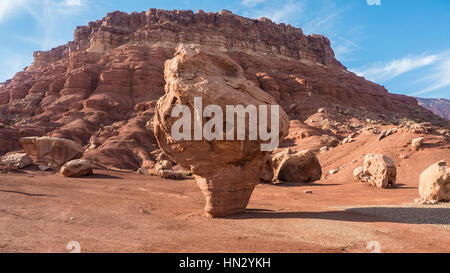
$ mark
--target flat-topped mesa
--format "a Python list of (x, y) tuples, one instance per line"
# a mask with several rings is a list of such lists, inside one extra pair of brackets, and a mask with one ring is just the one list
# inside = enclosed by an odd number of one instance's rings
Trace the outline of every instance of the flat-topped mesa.
[(179, 43), (195, 43), (224, 50), (235, 51), (243, 51), (247, 53), (281, 56), (328, 66), (335, 66), (344, 68), (340, 62), (336, 60), (328, 39), (321, 35), (304, 35), (301, 29), (283, 23), (277, 24), (266, 18), (252, 19), (242, 17), (225, 10), (217, 13), (206, 13), (200, 10), (195, 13), (190, 10), (179, 10), (169, 11), (158, 9), (151, 9), (146, 12), (134, 12), (130, 14), (118, 11), (110, 13), (101, 20), (90, 22), (88, 26), (78, 26), (74, 33), (74, 41), (46, 52), (35, 52), (35, 60), (30, 70), (39, 68), (69, 55), (71, 51), (88, 49), (89, 51), (104, 52), (128, 43), (151, 44), (175, 47)]

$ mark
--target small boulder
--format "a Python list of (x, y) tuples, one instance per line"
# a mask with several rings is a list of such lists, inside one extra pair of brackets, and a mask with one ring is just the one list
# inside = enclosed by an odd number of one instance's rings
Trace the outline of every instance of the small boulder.
[(418, 137), (420, 138), (416, 138), (412, 140), (411, 145), (415, 150), (419, 150), (419, 147), (420, 149), (423, 143), (424, 139), (423, 137)]
[(447, 166), (445, 159), (432, 165), (420, 174), (419, 182), (419, 192), (421, 199), (424, 203), (432, 203), (444, 201), (450, 201), (450, 167)]
[(372, 154), (374, 153), (365, 155), (364, 166), (364, 173), (369, 176), (368, 182), (371, 185), (378, 188), (387, 188), (395, 185), (396, 179), (396, 175), (397, 173), (395, 164), (393, 160), (385, 155), (381, 154)]
[(334, 147), (339, 145), (340, 141), (336, 137), (328, 135), (323, 135), (320, 137), (320, 141), (321, 145), (326, 146)]
[(32, 164), (33, 162), (31, 158), (25, 153), (11, 153), (6, 155), (1, 158), (1, 162), (10, 162), (15, 167), (19, 169), (21, 169)]
[(60, 173), (65, 176), (68, 177), (77, 177), (91, 175), (93, 174), (93, 169), (91, 164), (89, 161), (82, 159), (77, 159), (68, 162), (64, 164), (61, 168)]
[(174, 171), (172, 170), (162, 170), (159, 172), (159, 176), (162, 178), (176, 180), (182, 180), (184, 177), (183, 173)]
[(306, 183), (311, 183), (315, 181), (320, 179), (322, 175), (322, 170), (319, 161), (316, 156), (312, 151), (308, 150), (304, 150), (294, 154), (287, 155), (280, 163), (278, 167), (275, 172), (274, 180), (285, 181), (283, 182)]

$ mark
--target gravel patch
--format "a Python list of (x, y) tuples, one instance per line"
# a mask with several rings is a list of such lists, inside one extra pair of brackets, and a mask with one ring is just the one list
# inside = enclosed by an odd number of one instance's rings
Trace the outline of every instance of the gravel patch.
[(390, 205), (366, 206), (336, 207), (350, 213), (362, 214), (375, 216), (391, 220), (395, 222), (413, 224), (427, 224), (439, 226), (450, 230), (450, 203), (441, 203), (434, 205), (419, 205), (412, 203), (414, 204)]

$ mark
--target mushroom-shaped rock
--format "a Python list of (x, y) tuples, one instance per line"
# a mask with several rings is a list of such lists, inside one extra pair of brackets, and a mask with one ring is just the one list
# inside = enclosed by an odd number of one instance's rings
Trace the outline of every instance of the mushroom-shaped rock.
[[(242, 68), (226, 54), (197, 45), (181, 45), (177, 48), (174, 59), (166, 61), (165, 68), (166, 94), (157, 101), (154, 128), (155, 135), (161, 149), (174, 161), (194, 174), (198, 185), (204, 194), (206, 201), (205, 210), (208, 216), (219, 217), (244, 212), (254, 187), (260, 183), (260, 179), (267, 170), (267, 152), (272, 145), (263, 146), (272, 140), (279, 141), (288, 134), (289, 122), (286, 114), (277, 104), (273, 97), (256, 86), (244, 77)], [(259, 118), (262, 113), (267, 115), (267, 127), (257, 124), (255, 118)], [(247, 110), (241, 117), (230, 109), (238, 110), (239, 106)], [(264, 130), (272, 133), (271, 138), (262, 139), (260, 133)], [(251, 113), (254, 108), (259, 110), (257, 116)], [(231, 114), (232, 119), (228, 120), (223, 116)], [(260, 135), (256, 139), (252, 138), (256, 133)], [(257, 129), (248, 125), (259, 125)], [(238, 122), (243, 122), (244, 126), (240, 127)]]
[(322, 175), (322, 170), (319, 161), (314, 153), (310, 150), (306, 150), (293, 154), (286, 154), (281, 162), (275, 172), (274, 180), (278, 180), (286, 182), (299, 183), (311, 183), (315, 181), (320, 179)]
[(20, 142), (25, 152), (32, 158), (35, 163), (40, 163), (41, 165), (45, 165), (57, 171), (62, 165), (70, 160), (80, 158), (82, 157), (84, 152), (83, 147), (79, 144), (71, 140), (67, 139), (51, 137), (25, 137), (20, 139)]
[(77, 160), (72, 160), (66, 163), (61, 167), (60, 172), (63, 175), (67, 177), (74, 177), (87, 176), (93, 174), (93, 169), (91, 164), (88, 160), (80, 159), (75, 159)]
[(364, 166), (364, 173), (369, 176), (368, 180), (369, 184), (375, 187), (380, 188), (387, 188), (390, 186), (394, 186), (396, 181), (396, 175), (397, 173), (395, 164), (393, 160), (385, 155), (381, 154), (372, 154), (374, 153), (365, 155)]
[(443, 160), (432, 165), (424, 171), (422, 173), (420, 176), (419, 193), (421, 198), (423, 202), (429, 202), (431, 203), (443, 201), (450, 201), (450, 167), (447, 166), (445, 161)]

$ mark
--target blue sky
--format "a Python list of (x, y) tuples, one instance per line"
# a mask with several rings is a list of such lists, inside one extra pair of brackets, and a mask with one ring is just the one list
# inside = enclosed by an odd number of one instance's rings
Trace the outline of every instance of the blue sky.
[(32, 53), (37, 50), (47, 50), (73, 39), (73, 31), (75, 27), (104, 17), (107, 12), (118, 10), (129, 12), (136, 11), (144, 11), (150, 8), (203, 10), (208, 11), (218, 11), (226, 9), (243, 16), (254, 18), (267, 17), (278, 23), (284, 22), (303, 29), (305, 34), (317, 33), (328, 36), (338, 59), (350, 70), (369, 79), (385, 86), (390, 92), (425, 97), (440, 97), (450, 99), (450, 1), (446, 0), (291, 0), (284, 1), (274, 0), (250, 0), (216, 1), (188, 0), (168, 1), (150, 0), (146, 1), (132, 0), (125, 1), (111, 0), (0, 0), (0, 82), (8, 79), (32, 62)]

